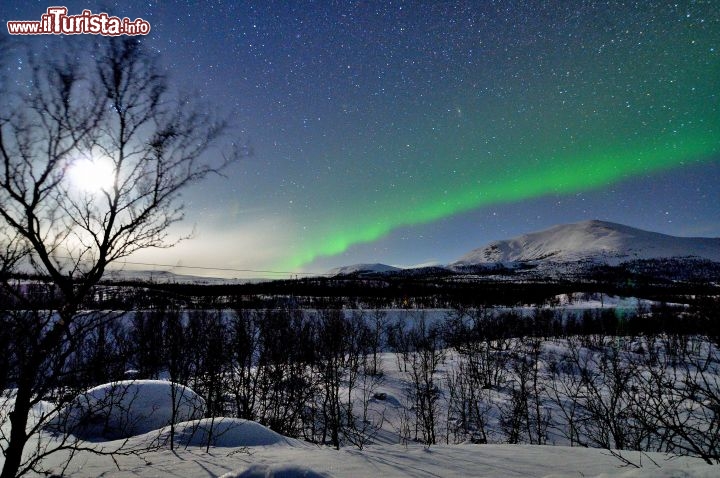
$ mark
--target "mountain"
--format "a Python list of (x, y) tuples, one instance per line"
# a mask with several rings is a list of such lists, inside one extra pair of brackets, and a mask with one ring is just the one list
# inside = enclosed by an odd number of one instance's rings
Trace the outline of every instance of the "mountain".
[(482, 264), (537, 261), (558, 262), (571, 262), (583, 260), (594, 260), (611, 264), (640, 259), (655, 259), (692, 256), (720, 262), (720, 238), (701, 238), (679, 237), (652, 232), (614, 223), (595, 220), (591, 220), (572, 224), (559, 225), (543, 231), (526, 234), (512, 239), (496, 241), (468, 253), (451, 265), (462, 266)]
[(200, 276), (180, 274), (168, 271), (129, 270), (119, 269), (111, 269), (106, 271), (103, 276), (103, 280), (111, 282), (122, 282), (126, 281), (139, 282), (146, 282), (164, 284), (172, 283), (216, 285), (235, 284), (239, 283), (256, 282), (262, 279), (238, 279)]
[(365, 264), (356, 264), (334, 268), (328, 271), (327, 275), (333, 276), (342, 275), (359, 274), (397, 272), (402, 270), (402, 269), (384, 264), (379, 263)]

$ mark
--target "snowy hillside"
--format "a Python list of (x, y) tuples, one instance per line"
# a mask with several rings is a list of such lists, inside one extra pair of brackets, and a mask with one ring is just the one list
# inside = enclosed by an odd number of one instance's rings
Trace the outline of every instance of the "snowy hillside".
[(619, 224), (593, 220), (556, 226), (546, 230), (523, 235), (512, 239), (493, 242), (484, 247), (471, 251), (452, 265), (460, 266), (477, 264), (534, 261), (568, 262), (586, 259), (592, 259), (613, 264), (630, 260), (694, 256), (720, 262), (720, 238), (689, 238), (672, 236), (642, 230)]
[(263, 279), (247, 279), (227, 278), (182, 274), (165, 270), (138, 270), (108, 269), (103, 276), (103, 281), (117, 282), (128, 281), (158, 283), (163, 284), (173, 283), (178, 284), (200, 284), (213, 285), (236, 284), (261, 281)]
[(340, 275), (345, 275), (363, 273), (377, 273), (396, 272), (402, 270), (402, 269), (388, 265), (379, 263), (367, 264), (369, 263), (362, 263), (334, 268), (328, 271), (327, 275), (333, 276)]

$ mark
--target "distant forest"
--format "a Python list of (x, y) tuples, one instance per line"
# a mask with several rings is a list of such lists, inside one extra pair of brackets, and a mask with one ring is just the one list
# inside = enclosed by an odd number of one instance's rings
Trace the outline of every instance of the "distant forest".
[[(719, 295), (720, 265), (707, 261), (682, 262), (653, 260), (637, 261), (621, 266), (597, 266), (588, 271), (551, 278), (534, 275), (523, 276), (517, 271), (477, 268), (453, 272), (439, 268), (384, 274), (358, 274), (334, 277), (314, 277), (235, 284), (169, 283), (146, 281), (120, 281), (99, 283), (81, 304), (84, 309), (127, 310), (178, 307), (191, 309), (224, 308), (262, 309), (267, 308), (403, 308), (414, 309), (433, 308), (552, 305), (559, 294), (594, 293), (614, 296), (643, 298), (661, 303), (676, 303), (702, 307), (704, 303)], [(55, 309), (60, 305), (60, 294), (43, 277), (19, 275), (14, 279), (23, 296), (33, 296), (36, 304)], [(0, 291), (0, 308), (11, 309), (24, 306), (9, 291)]]

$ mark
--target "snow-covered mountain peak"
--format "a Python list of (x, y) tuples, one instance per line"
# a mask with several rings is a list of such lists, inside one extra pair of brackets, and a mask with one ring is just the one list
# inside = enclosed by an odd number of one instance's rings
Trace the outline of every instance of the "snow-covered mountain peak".
[(400, 271), (402, 269), (392, 266), (379, 263), (363, 263), (357, 264), (334, 268), (328, 271), (327, 275), (333, 276), (340, 275), (344, 275), (362, 273), (380, 273)]
[(572, 224), (560, 225), (541, 231), (527, 234), (511, 239), (492, 242), (486, 246), (472, 251), (459, 259), (454, 265), (538, 261), (566, 262), (589, 259), (612, 263), (636, 259), (646, 259), (695, 256), (720, 262), (720, 238), (691, 238), (671, 236), (614, 223), (596, 220), (589, 220)]

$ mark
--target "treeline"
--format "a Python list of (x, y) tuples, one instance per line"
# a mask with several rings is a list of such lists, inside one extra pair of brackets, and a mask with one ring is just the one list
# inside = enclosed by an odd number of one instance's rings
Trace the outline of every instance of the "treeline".
[(303, 278), (295, 280), (277, 280), (263, 283), (234, 285), (163, 284), (128, 284), (123, 287), (113, 286), (99, 286), (96, 293), (87, 304), (89, 308), (119, 305), (143, 308), (170, 302), (192, 308), (204, 308), (221, 307), (258, 309), (283, 307), (298, 308), (451, 308), (457, 305), (476, 306), (539, 304), (558, 294), (570, 291), (575, 292), (568, 284), (547, 283), (469, 282), (457, 281), (439, 282), (426, 278), (388, 277), (343, 277), (339, 278)]
[[(304, 278), (296, 280), (279, 280), (265, 283), (213, 285), (199, 284), (137, 282), (106, 283), (95, 286), (82, 302), (82, 308), (89, 309), (124, 310), (166, 308), (204, 309), (224, 308), (245, 309), (286, 308), (395, 308), (414, 309), (540, 305), (552, 305), (559, 294), (592, 293), (630, 297), (640, 297), (660, 302), (692, 304), (717, 295), (717, 286), (710, 282), (699, 283), (679, 282), (639, 282), (615, 272), (611, 268), (601, 273), (602, 280), (572, 281), (555, 280), (522, 282), (483, 280), (458, 276), (445, 280), (404, 275), (383, 277)], [(18, 278), (10, 287), (0, 291), (0, 309), (26, 309), (25, 298), (30, 297), (36, 306), (51, 309), (62, 307), (59, 291), (42, 278)]]

